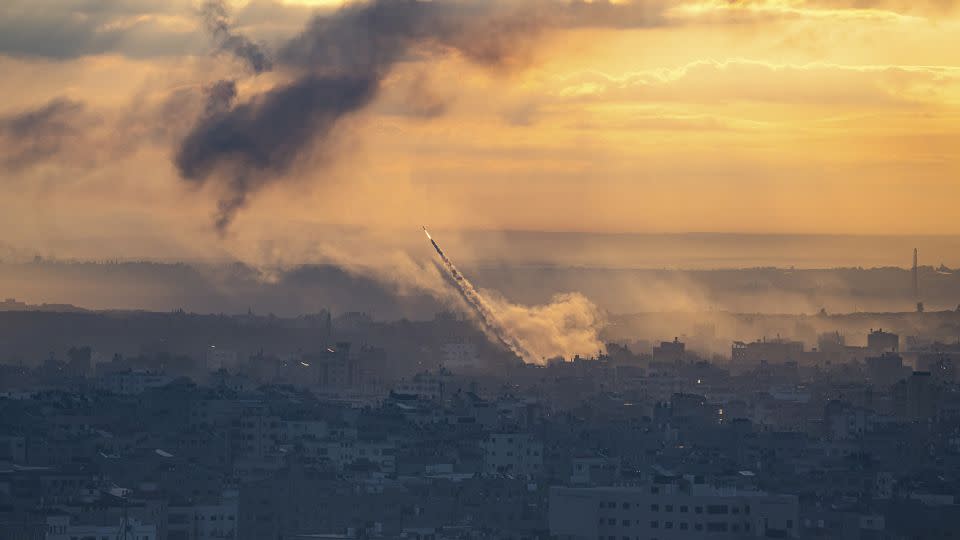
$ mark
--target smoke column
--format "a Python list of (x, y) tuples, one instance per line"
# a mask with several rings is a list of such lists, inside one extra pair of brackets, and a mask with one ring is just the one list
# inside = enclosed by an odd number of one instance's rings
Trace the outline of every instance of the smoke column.
[(474, 310), (485, 330), (515, 354), (528, 363), (535, 363), (537, 360), (517, 337), (507, 330), (497, 318), (489, 305), (472, 284), (455, 266), (424, 227), (423, 230), (443, 262), (445, 269), (456, 285), (462, 296)]

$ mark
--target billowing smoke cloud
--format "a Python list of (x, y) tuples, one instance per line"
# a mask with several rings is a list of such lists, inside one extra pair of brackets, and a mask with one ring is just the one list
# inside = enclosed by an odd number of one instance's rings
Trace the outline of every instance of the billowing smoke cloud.
[(489, 291), (483, 291), (493, 312), (502, 325), (522, 342), (530, 353), (530, 361), (537, 363), (559, 357), (569, 359), (575, 355), (589, 357), (604, 352), (606, 348), (599, 334), (606, 324), (606, 318), (601, 310), (589, 299), (581, 293), (566, 293), (555, 295), (548, 304), (529, 306), (512, 303)]
[(247, 66), (253, 73), (257, 74), (272, 70), (273, 62), (263, 45), (256, 43), (247, 37), (236, 32), (230, 20), (227, 8), (222, 0), (208, 0), (202, 7), (201, 12), (207, 30), (213, 37), (221, 51), (230, 53), (245, 62)]
[[(176, 152), (175, 163), (182, 177), (193, 184), (217, 183), (221, 191), (216, 226), (223, 233), (253, 194), (269, 184), (285, 177), (299, 160), (315, 152), (324, 157), (333, 130), (341, 119), (366, 107), (378, 96), (385, 78), (398, 63), (454, 54), (481, 65), (503, 70), (525, 64), (533, 46), (546, 28), (566, 26), (657, 24), (661, 3), (559, 2), (544, 0), (515, 3), (479, 0), (443, 1), (411, 0), (372, 0), (348, 4), (331, 15), (316, 15), (302, 32), (279, 48), (276, 59), (283, 72), (293, 74), (293, 80), (227, 110), (201, 118)], [(206, 23), (221, 48), (244, 60), (256, 74), (272, 68), (267, 53), (232, 28), (223, 3), (207, 2), (204, 12)], [(433, 105), (425, 116), (440, 114), (442, 107)]]
[(215, 83), (205, 90), (207, 98), (205, 112), (205, 117), (211, 117), (228, 112), (233, 105), (238, 95), (236, 81), (230, 80), (220, 80)]
[(185, 179), (201, 183), (216, 173), (225, 174), (224, 195), (220, 200), (216, 223), (218, 230), (225, 231), (237, 211), (246, 205), (248, 196), (288, 171), (309, 142), (319, 134), (328, 134), (338, 119), (348, 112), (358, 109), (369, 101), (375, 91), (375, 81), (365, 78), (309, 75), (226, 111), (204, 117), (184, 140), (176, 157), (178, 168)]
[[(280, 52), (280, 61), (298, 74), (294, 80), (230, 109), (205, 116), (181, 143), (175, 162), (183, 179), (200, 184), (214, 177), (221, 179), (223, 191), (215, 223), (220, 232), (225, 231), (238, 210), (247, 204), (249, 196), (269, 183), (283, 177), (308, 150), (323, 142), (341, 117), (364, 108), (373, 100), (390, 68), (419, 49), (456, 50), (472, 60), (490, 65), (506, 65), (517, 52), (517, 43), (532, 31), (521, 18), (509, 19), (497, 26), (497, 17), (480, 3), (465, 5), (414, 0), (376, 0), (369, 3), (350, 5), (328, 17), (318, 16), (311, 21), (305, 31), (285, 45)], [(224, 48), (246, 60), (256, 73), (269, 66), (258, 48), (250, 48), (251, 42), (231, 30), (222, 4), (208, 3), (205, 13), (209, 25)]]

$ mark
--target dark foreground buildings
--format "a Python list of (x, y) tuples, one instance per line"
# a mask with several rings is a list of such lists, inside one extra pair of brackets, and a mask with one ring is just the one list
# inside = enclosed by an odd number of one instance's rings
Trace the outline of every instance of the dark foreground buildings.
[[(602, 357), (527, 367), (490, 348), (468, 325), (445, 316), (430, 322), (380, 325), (356, 314), (344, 320), (285, 323), (244, 319), (243, 340), (259, 336), (267, 344), (250, 354), (224, 345), (224, 336), (192, 339), (193, 354), (149, 341), (138, 353), (116, 354), (78, 345), (43, 358), (6, 359), (0, 369), (0, 539), (287, 540), (332, 538), (657, 540), (776, 538), (924, 540), (957, 537), (960, 527), (960, 398), (955, 367), (960, 347), (917, 338), (902, 346), (899, 337), (883, 331), (860, 348), (836, 336), (822, 336), (817, 347), (783, 338), (733, 344), (731, 357), (707, 359), (673, 338), (640, 355), (613, 343)], [(295, 350), (268, 343), (263, 325), (271, 325)]]

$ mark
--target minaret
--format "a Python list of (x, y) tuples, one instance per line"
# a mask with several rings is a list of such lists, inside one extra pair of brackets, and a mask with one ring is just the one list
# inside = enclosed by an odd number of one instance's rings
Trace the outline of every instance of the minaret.
[(916, 311), (919, 313), (924, 311), (924, 307), (923, 303), (920, 299), (919, 291), (918, 270), (918, 249), (914, 248), (912, 274), (912, 278), (913, 298), (916, 305)]
[(919, 302), (918, 270), (918, 249), (914, 248), (913, 256), (912, 277), (912, 282), (913, 298), (915, 302)]

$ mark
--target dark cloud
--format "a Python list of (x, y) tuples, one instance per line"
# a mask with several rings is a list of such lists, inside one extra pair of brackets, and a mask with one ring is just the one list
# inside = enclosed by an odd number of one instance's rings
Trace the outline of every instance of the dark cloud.
[[(296, 36), (277, 42), (274, 54), (249, 34), (267, 21), (238, 26), (221, 0), (208, 0), (198, 11), (192, 0), (11, 0), (0, 7), (0, 54), (69, 58), (110, 52), (131, 55), (183, 54), (199, 52), (212, 38), (217, 49), (241, 59), (254, 75), (278, 67), (289, 81), (261, 94), (240, 101), (236, 82), (227, 79), (208, 87), (195, 116), (196, 122), (175, 149), (175, 164), (184, 180), (198, 185), (213, 181), (222, 189), (217, 224), (224, 229), (235, 214), (261, 187), (284, 177), (304, 155), (326, 154), (328, 140), (339, 120), (366, 107), (377, 97), (385, 79), (398, 63), (423, 62), (425, 74), (406, 87), (396, 111), (425, 119), (443, 114), (450, 96), (437, 94), (429, 87), (431, 60), (451, 54), (500, 71), (527, 65), (544, 30), (574, 26), (645, 26), (661, 24), (662, 0), (622, 4), (608, 1), (558, 0), (374, 0), (352, 3), (336, 10), (319, 11)], [(65, 124), (62, 132), (21, 137), (22, 163), (63, 152), (65, 140), (82, 141), (81, 132)], [(239, 13), (242, 22), (254, 13), (289, 13), (273, 0), (254, 0)], [(168, 22), (180, 18), (196, 21), (198, 16), (209, 36)], [(141, 114), (132, 120), (137, 133), (159, 138), (170, 130), (152, 133)], [(173, 104), (194, 102), (178, 98)]]
[(206, 89), (207, 98), (205, 110), (205, 116), (210, 117), (219, 115), (229, 111), (237, 97), (237, 89), (236, 82), (232, 80), (220, 80), (215, 83)]
[[(457, 54), (475, 63), (506, 70), (528, 62), (532, 48), (546, 28), (583, 25), (659, 24), (658, 12), (653, 3), (624, 5), (604, 1), (563, 3), (547, 0), (515, 3), (479, 0), (451, 1), (402, 0), (374, 0), (347, 5), (333, 13), (316, 15), (301, 33), (280, 47), (275, 59), (288, 71), (298, 74), (294, 81), (252, 99), (228, 111), (202, 117), (182, 143), (174, 159), (183, 179), (198, 185), (215, 179), (223, 190), (217, 214), (217, 227), (224, 232), (236, 212), (262, 187), (283, 177), (300, 157), (325, 144), (338, 120), (367, 106), (376, 97), (385, 77), (399, 62), (430, 59), (443, 54)], [(413, 94), (407, 97), (415, 114), (426, 117), (442, 114), (445, 105), (421, 86), (412, 85)], [(240, 45), (250, 42), (229, 29), (227, 13), (222, 4), (215, 4), (213, 33), (228, 34)], [(250, 51), (245, 46), (229, 49), (252, 64), (249, 57)]]
[(0, 54), (17, 56), (65, 59), (108, 53), (114, 53), (140, 57), (178, 55), (197, 50), (203, 44), (200, 33), (164, 24), (163, 17), (190, 17), (190, 3), (184, 0), (6, 0), (0, 7)]
[(0, 158), (6, 168), (17, 170), (45, 161), (67, 149), (80, 144), (84, 135), (85, 124), (88, 120), (85, 116), (85, 105), (80, 102), (62, 98), (57, 98), (38, 108), (6, 117), (0, 118), (0, 138), (3, 148)]
[(202, 118), (181, 144), (175, 160), (182, 177), (192, 182), (203, 183), (215, 172), (222, 172), (226, 176), (225, 193), (219, 202), (217, 228), (224, 231), (237, 210), (246, 204), (248, 195), (288, 171), (310, 142), (326, 136), (339, 118), (366, 105), (375, 94), (377, 80), (363, 77), (307, 75), (288, 85), (282, 86), (231, 109)]

